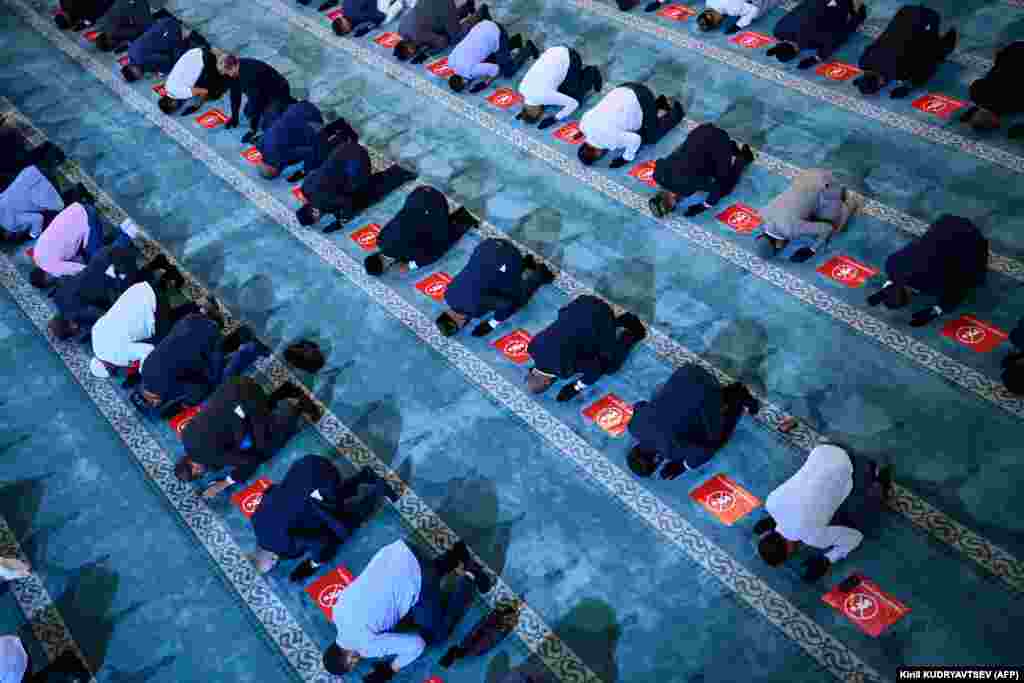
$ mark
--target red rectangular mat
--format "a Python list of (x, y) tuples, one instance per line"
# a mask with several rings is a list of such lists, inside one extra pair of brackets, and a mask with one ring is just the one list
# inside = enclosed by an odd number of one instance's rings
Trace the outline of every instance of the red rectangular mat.
[(751, 31), (744, 31), (732, 37), (729, 41), (735, 44), (750, 49), (757, 49), (765, 47), (776, 42), (774, 39), (766, 35)]
[(822, 597), (824, 602), (842, 613), (865, 633), (873, 637), (879, 637), (884, 631), (911, 611), (909, 607), (885, 592), (873, 581), (860, 576), (861, 583), (848, 593), (841, 591), (838, 585)]
[(566, 124), (554, 131), (553, 135), (557, 139), (575, 145), (580, 144), (586, 139), (579, 127), (578, 123), (574, 121)]
[(362, 227), (350, 234), (350, 238), (362, 249), (366, 251), (374, 251), (377, 246), (377, 238), (381, 229), (380, 225), (372, 223)]
[(1008, 339), (1008, 334), (999, 328), (968, 315), (964, 315), (947, 323), (943, 328), (942, 335), (962, 345), (980, 353), (987, 353), (992, 351), (1003, 342)]
[(169, 421), (169, 426), (173, 429), (180, 439), (184, 429), (188, 424), (201, 410), (199, 405), (194, 407), (187, 407), (174, 416)]
[(160, 83), (153, 86), (152, 85), (152, 89), (158, 96), (163, 97), (167, 96), (167, 94), (164, 83)]
[(520, 94), (508, 88), (503, 87), (499, 87), (490, 95), (485, 99), (491, 104), (501, 109), (506, 110), (522, 102), (523, 98)]
[(392, 32), (385, 32), (374, 39), (375, 43), (385, 48), (392, 49), (401, 41), (401, 37), (398, 33)]
[(26, 249), (26, 254), (29, 258), (34, 260), (34, 248), (32, 247), (28, 247), (30, 248)]
[(426, 66), (428, 71), (435, 76), (446, 79), (454, 74), (454, 70), (449, 67), (447, 61), (447, 57), (444, 57)]
[(521, 364), (531, 360), (527, 350), (532, 338), (528, 332), (522, 329), (518, 329), (494, 341), (493, 346), (499, 350), (504, 356), (514, 363)]
[(656, 164), (656, 160), (647, 160), (631, 168), (628, 174), (651, 187), (658, 187), (657, 183), (654, 179), (655, 168)]
[(599, 427), (612, 436), (618, 437), (624, 434), (634, 413), (632, 405), (623, 401), (614, 394), (610, 393), (582, 411), (583, 415), (596, 423)]
[(251, 519), (261, 503), (264, 492), (274, 483), (268, 478), (264, 476), (259, 478), (243, 490), (237, 492), (231, 496), (231, 501), (242, 513), (247, 519)]
[(325, 14), (326, 18), (333, 23), (337, 19), (344, 16), (343, 10), (340, 8), (336, 8), (329, 11)]
[(90, 42), (95, 42), (97, 39), (100, 31), (96, 30), (90, 30), (83, 33), (81, 36)]
[(306, 199), (301, 189), (301, 186), (295, 186), (291, 189), (291, 193), (295, 199), (304, 204), (306, 203)]
[(692, 16), (696, 15), (696, 11), (687, 6), (678, 4), (672, 4), (664, 7), (657, 12), (657, 15), (675, 21), (684, 21)]
[(217, 128), (227, 122), (229, 118), (225, 113), (218, 108), (214, 108), (196, 117), (196, 122), (204, 128), (209, 129)]
[(964, 102), (943, 95), (935, 94), (930, 94), (921, 97), (913, 101), (912, 106), (920, 111), (937, 116), (944, 119), (948, 119), (955, 112), (965, 106)]
[(741, 203), (737, 203), (732, 205), (716, 216), (717, 219), (736, 231), (740, 233), (748, 234), (752, 232), (761, 225), (762, 220), (757, 211), (746, 205)]
[(262, 153), (255, 147), (251, 147), (244, 150), (240, 153), (245, 160), (252, 164), (259, 164), (262, 160)]
[(426, 683), (443, 683), (442, 679), (440, 677), (436, 676), (431, 676), (430, 678), (423, 682)]
[(819, 65), (814, 72), (819, 75), (834, 81), (843, 82), (847, 81), (863, 73), (860, 69), (852, 65), (839, 62), (830, 62)]
[(453, 278), (448, 274), (444, 272), (437, 272), (415, 284), (416, 289), (425, 295), (439, 302), (443, 302), (447, 286), (452, 282)]
[(354, 581), (354, 577), (344, 565), (339, 565), (310, 585), (304, 590), (321, 610), (328, 620), (332, 620), (332, 614), (333, 608), (343, 590)]
[(761, 501), (726, 475), (718, 473), (690, 492), (690, 497), (710, 512), (723, 523), (730, 526), (757, 508), (761, 506)]
[(821, 266), (817, 268), (817, 272), (833, 280), (850, 288), (859, 288), (870, 278), (877, 274), (878, 270), (866, 265), (846, 256), (839, 255), (832, 258)]
[(117, 61), (119, 65), (123, 67), (128, 65), (129, 61), (129, 57), (126, 55), (122, 55), (124, 56), (119, 57)]

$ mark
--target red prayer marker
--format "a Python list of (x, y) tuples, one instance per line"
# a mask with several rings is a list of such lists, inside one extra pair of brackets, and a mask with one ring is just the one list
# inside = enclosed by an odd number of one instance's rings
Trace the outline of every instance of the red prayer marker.
[(345, 565), (339, 565), (313, 583), (304, 590), (307, 594), (321, 610), (328, 620), (332, 620), (333, 614), (333, 608), (343, 590), (354, 581), (354, 577)]
[(528, 348), (532, 338), (528, 332), (522, 329), (518, 329), (494, 341), (493, 346), (499, 350), (503, 355), (511, 361), (517, 364), (523, 364), (530, 360), (530, 356), (528, 352)]
[(860, 579), (860, 584), (848, 592), (842, 591), (838, 585), (822, 597), (824, 602), (839, 611), (865, 633), (876, 638), (911, 611), (907, 605), (881, 590), (875, 582), (858, 575)]
[(255, 147), (251, 147), (244, 150), (240, 153), (245, 160), (252, 164), (259, 164), (262, 160), (262, 153)]
[(730, 42), (749, 49), (758, 49), (773, 44), (776, 40), (766, 35), (751, 31), (744, 31), (731, 38)]
[(447, 78), (454, 74), (454, 70), (449, 67), (447, 57), (444, 57), (430, 64), (425, 68), (432, 74), (440, 78)]
[(166, 97), (167, 93), (164, 83), (160, 83), (153, 86), (152, 89), (155, 93), (161, 97)]
[(326, 17), (329, 21), (333, 22), (344, 15), (342, 8), (336, 8), (326, 13)]
[(675, 21), (684, 21), (696, 14), (696, 11), (687, 6), (678, 4), (672, 4), (660, 9), (656, 15)]
[(839, 255), (834, 257), (821, 266), (817, 268), (817, 272), (839, 283), (851, 288), (859, 288), (870, 278), (877, 274), (878, 270), (866, 265), (846, 256)]
[(1008, 333), (990, 324), (968, 315), (964, 315), (954, 320), (950, 321), (943, 327), (942, 335), (964, 346), (980, 353), (987, 353), (992, 351), (1003, 342), (1008, 339)]
[(401, 41), (401, 37), (398, 33), (392, 32), (387, 32), (377, 36), (373, 41), (382, 47), (390, 49), (393, 48)]
[(593, 421), (603, 430), (613, 437), (618, 437), (624, 434), (634, 413), (633, 406), (623, 401), (612, 392), (583, 410), (583, 415)]
[(761, 505), (761, 501), (755, 496), (726, 475), (718, 473), (690, 492), (690, 498), (710, 512), (724, 524), (731, 526), (738, 520), (742, 518)]
[(129, 58), (126, 54), (117, 59), (118, 64), (123, 67), (128, 65), (129, 63)]
[(231, 496), (231, 501), (242, 513), (247, 519), (251, 519), (262, 501), (263, 493), (272, 486), (272, 481), (266, 477), (261, 477), (245, 488)]
[(376, 249), (378, 236), (381, 229), (380, 225), (372, 223), (362, 227), (350, 234), (350, 238), (362, 249), (366, 251), (372, 251)]
[(862, 73), (860, 69), (854, 66), (840, 62), (830, 62), (818, 66), (815, 71), (819, 75), (834, 81), (844, 82)]
[(578, 122), (573, 121), (566, 124), (556, 130), (553, 134), (555, 138), (573, 145), (581, 144), (585, 140), (585, 136), (579, 128)]
[(447, 287), (453, 280), (452, 276), (444, 272), (437, 272), (418, 282), (415, 286), (420, 292), (438, 302), (443, 302)]
[(301, 203), (305, 204), (307, 201), (301, 189), (301, 186), (294, 186), (291, 190), (291, 194)]
[(964, 102), (943, 95), (935, 94), (929, 94), (919, 98), (912, 103), (913, 107), (925, 113), (931, 114), (944, 119), (948, 119), (953, 113), (965, 106)]
[(716, 216), (717, 219), (736, 231), (740, 233), (748, 234), (761, 225), (762, 219), (759, 215), (756, 210), (742, 203), (737, 203), (732, 205)]
[(522, 102), (523, 98), (520, 94), (508, 88), (499, 87), (490, 95), (486, 99), (489, 103), (501, 109), (506, 110), (513, 106)]
[(200, 406), (187, 407), (174, 416), (169, 421), (169, 425), (175, 432), (180, 439), (184, 430), (194, 417), (202, 411)]
[(217, 128), (227, 122), (229, 118), (224, 112), (217, 108), (214, 108), (196, 117), (197, 123), (204, 128), (209, 129)]
[(97, 30), (89, 30), (82, 34), (85, 39), (90, 42), (95, 42), (97, 39), (100, 32)]
[(657, 187), (657, 183), (654, 178), (656, 161), (652, 160), (647, 160), (635, 166), (629, 171), (629, 175), (646, 184), (651, 187)]

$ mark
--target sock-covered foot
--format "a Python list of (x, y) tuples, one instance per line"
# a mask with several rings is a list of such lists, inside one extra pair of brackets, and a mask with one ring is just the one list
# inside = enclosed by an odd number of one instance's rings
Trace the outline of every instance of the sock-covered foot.
[(555, 272), (546, 264), (541, 263), (537, 265), (536, 270), (538, 270), (542, 276), (542, 282), (545, 284), (550, 284), (554, 282), (556, 278)]
[(526, 43), (526, 48), (528, 52), (531, 56), (531, 58), (535, 60), (539, 58), (540, 54), (538, 46), (531, 40)]
[(315, 574), (318, 568), (313, 562), (312, 560), (306, 559), (296, 566), (289, 576), (289, 581), (295, 583), (301, 582)]
[(297, 400), (305, 395), (303, 392), (294, 382), (289, 381), (274, 390), (269, 398), (269, 402), (273, 405), (283, 400), (293, 399)]
[(538, 268), (538, 262), (533, 254), (526, 254), (523, 258), (523, 265), (524, 269), (535, 270)]
[(646, 330), (643, 324), (637, 316), (630, 312), (620, 315), (616, 322), (617, 326), (624, 328), (636, 342), (642, 340), (646, 337)]
[(491, 321), (481, 321), (472, 332), (472, 336), (478, 338), (486, 336), (492, 333), (496, 328)]
[(472, 574), (476, 587), (480, 594), (487, 594), (492, 588), (494, 583), (483, 567), (474, 560), (469, 554), (467, 550), (463, 563), (464, 568), (468, 573)]
[(234, 330), (233, 332), (225, 337), (222, 343), (222, 350), (227, 353), (233, 353), (238, 350), (241, 346), (250, 342), (255, 341), (255, 336), (251, 329), (246, 325), (242, 325)]
[(752, 150), (748, 144), (744, 144), (741, 152), (741, 156), (747, 163), (751, 163), (755, 160), (755, 156)]
[(524, 46), (522, 34), (517, 34), (508, 40), (508, 46), (510, 50), (514, 50), (522, 48)]

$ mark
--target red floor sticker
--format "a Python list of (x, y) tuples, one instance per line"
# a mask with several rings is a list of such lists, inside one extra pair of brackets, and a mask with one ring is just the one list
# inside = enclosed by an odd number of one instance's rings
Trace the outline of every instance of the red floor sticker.
[(1002, 330), (968, 315), (964, 315), (959, 318), (948, 322), (941, 331), (943, 335), (977, 352), (986, 353), (993, 351), (996, 347), (1008, 338), (1008, 334)]
[(689, 497), (704, 507), (723, 523), (730, 526), (757, 508), (761, 506), (761, 501), (726, 475), (718, 473), (698, 487), (690, 492)]
[(202, 114), (196, 118), (197, 123), (201, 126), (207, 129), (213, 129), (218, 127), (229, 121), (229, 117), (224, 112), (217, 108), (214, 108)]
[(95, 42), (101, 32), (97, 30), (89, 30), (82, 34), (83, 38), (90, 42)]
[(684, 21), (692, 16), (696, 15), (696, 11), (685, 5), (673, 4), (664, 7), (657, 12), (657, 15), (669, 19), (676, 21)]
[(454, 70), (449, 67), (447, 61), (447, 57), (444, 57), (430, 64), (426, 67), (429, 72), (435, 76), (446, 79), (454, 74)]
[(532, 339), (528, 332), (518, 328), (517, 330), (500, 338), (493, 343), (494, 347), (501, 351), (503, 355), (511, 361), (517, 364), (522, 364), (530, 360), (528, 352), (528, 346)]
[(152, 89), (158, 96), (163, 97), (167, 96), (167, 94), (164, 83), (160, 83), (153, 86)]
[(842, 613), (865, 633), (877, 638), (890, 626), (898, 621), (911, 611), (909, 607), (885, 592), (874, 582), (861, 576), (861, 583), (849, 592), (843, 592), (837, 586), (823, 596), (823, 601)]
[(716, 216), (716, 218), (738, 232), (743, 233), (750, 233), (762, 224), (762, 220), (757, 211), (746, 205), (741, 203), (732, 205)]
[(329, 21), (333, 22), (344, 15), (342, 8), (336, 8), (326, 13), (326, 17)]
[(247, 161), (252, 164), (259, 164), (262, 160), (262, 153), (255, 147), (251, 147), (241, 152), (241, 156)]
[(372, 223), (362, 227), (350, 234), (350, 238), (361, 248), (366, 251), (372, 251), (376, 249), (377, 245), (377, 238), (381, 229), (380, 225)]
[(618, 437), (624, 434), (634, 412), (632, 405), (626, 403), (612, 393), (607, 395), (584, 410), (583, 415), (593, 421), (602, 429), (612, 436)]
[(128, 65), (129, 63), (129, 57), (126, 55), (120, 57), (117, 61), (119, 65), (123, 67)]
[(305, 591), (321, 610), (329, 621), (332, 620), (332, 614), (333, 608), (343, 590), (354, 581), (354, 577), (344, 565), (339, 565), (306, 588)]
[(392, 32), (386, 32), (375, 38), (374, 42), (381, 46), (389, 49), (393, 48), (401, 41), (401, 37), (398, 33)]
[(840, 62), (830, 62), (818, 66), (815, 72), (819, 75), (834, 81), (844, 82), (853, 78), (862, 73), (860, 69), (854, 66)]
[(249, 486), (231, 496), (231, 501), (242, 513), (247, 519), (251, 519), (261, 503), (264, 492), (272, 485), (272, 481), (266, 477), (260, 477)]
[(169, 420), (169, 426), (173, 429), (180, 439), (183, 431), (189, 423), (201, 410), (199, 406), (187, 407)]
[(556, 139), (575, 145), (580, 144), (584, 141), (585, 137), (580, 129), (577, 122), (569, 122), (556, 130), (553, 134)]
[(840, 255), (834, 257), (818, 268), (817, 272), (839, 283), (851, 288), (859, 288), (870, 278), (877, 274), (877, 270), (848, 257)]
[(506, 110), (522, 102), (523, 98), (520, 94), (508, 88), (500, 87), (493, 93), (486, 98), (489, 103), (501, 109)]
[(934, 115), (947, 120), (953, 113), (965, 106), (964, 102), (942, 95), (930, 94), (919, 98), (912, 103), (912, 106), (920, 111)]
[(730, 42), (745, 48), (754, 49), (758, 49), (773, 44), (776, 40), (766, 35), (750, 31), (744, 31), (731, 38)]
[(436, 676), (432, 676), (423, 683), (443, 683), (442, 679)]
[(34, 259), (34, 248), (30, 247), (25, 252), (27, 256), (31, 259)]
[(448, 274), (444, 272), (437, 272), (418, 282), (415, 286), (422, 293), (438, 302), (443, 302), (445, 293), (448, 285), (452, 282), (453, 278)]
[(301, 189), (301, 186), (295, 186), (291, 189), (291, 193), (295, 199), (304, 204), (307, 202), (307, 201)]
[(654, 178), (656, 161), (652, 160), (648, 160), (635, 166), (629, 171), (629, 175), (646, 184), (651, 187), (658, 187), (657, 183)]

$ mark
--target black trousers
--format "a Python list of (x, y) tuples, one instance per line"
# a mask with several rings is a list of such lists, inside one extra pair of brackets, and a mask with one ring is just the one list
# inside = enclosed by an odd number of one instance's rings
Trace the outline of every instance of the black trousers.
[(399, 187), (416, 176), (411, 172), (396, 164), (382, 171), (373, 174), (365, 187), (356, 193), (348, 194), (336, 194), (326, 197), (309, 198), (314, 207), (324, 213), (337, 214), (343, 216), (352, 216), (368, 208), (379, 201)]
[(580, 55), (575, 49), (569, 48), (570, 65), (565, 78), (558, 89), (559, 92), (578, 101), (582, 100), (595, 86), (600, 77), (597, 67), (592, 65), (584, 66)]
[(646, 86), (639, 83), (627, 83), (622, 86), (628, 88), (633, 91), (637, 98), (643, 114), (643, 121), (640, 133), (643, 144), (650, 145), (656, 144), (665, 134), (676, 126), (681, 121), (671, 111), (663, 117), (658, 117), (658, 109), (655, 94)]
[(517, 290), (492, 294), (486, 293), (479, 297), (475, 311), (456, 311), (472, 318), (482, 317), (491, 311), (495, 311), (494, 320), (498, 322), (504, 322), (529, 301), (532, 296), (543, 283), (543, 273), (538, 270), (527, 270), (519, 281)]

